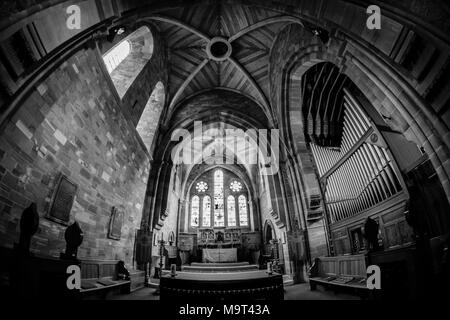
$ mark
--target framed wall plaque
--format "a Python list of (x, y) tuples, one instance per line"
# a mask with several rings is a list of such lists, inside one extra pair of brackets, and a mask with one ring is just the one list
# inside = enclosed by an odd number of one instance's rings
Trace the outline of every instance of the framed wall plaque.
[(111, 218), (109, 226), (108, 238), (116, 240), (120, 240), (124, 215), (124, 211), (116, 207), (112, 207), (111, 214)]
[(52, 198), (47, 216), (47, 218), (60, 224), (69, 225), (70, 219), (70, 214), (75, 198), (77, 192), (78, 186), (70, 180), (63, 174), (59, 174)]

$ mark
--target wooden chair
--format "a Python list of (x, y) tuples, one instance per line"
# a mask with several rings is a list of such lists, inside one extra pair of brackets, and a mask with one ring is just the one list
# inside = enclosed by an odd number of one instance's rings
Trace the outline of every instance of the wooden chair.
[(318, 283), (319, 284), (332, 289), (336, 291), (340, 289), (350, 291), (354, 293), (366, 295), (369, 289), (367, 288), (366, 281), (366, 256), (361, 254), (361, 255), (338, 256), (332, 257), (322, 257), (316, 258), (314, 263), (309, 272), (309, 281), (311, 290), (315, 290)]

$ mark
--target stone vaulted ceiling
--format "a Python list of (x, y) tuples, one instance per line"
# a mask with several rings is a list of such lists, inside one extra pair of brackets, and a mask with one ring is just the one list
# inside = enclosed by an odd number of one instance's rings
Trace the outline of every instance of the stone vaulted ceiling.
[(235, 4), (218, 4), (189, 6), (161, 11), (156, 15), (151, 16), (151, 20), (156, 24), (166, 40), (169, 50), (170, 70), (168, 94), (169, 116), (173, 111), (175, 106), (182, 101), (200, 92), (215, 88), (225, 88), (233, 91), (237, 91), (251, 98), (261, 106), (268, 116), (269, 114), (268, 98), (269, 94), (269, 56), (272, 44), (279, 30), (289, 23), (301, 23), (297, 18), (280, 14), (276, 12), (255, 7)]

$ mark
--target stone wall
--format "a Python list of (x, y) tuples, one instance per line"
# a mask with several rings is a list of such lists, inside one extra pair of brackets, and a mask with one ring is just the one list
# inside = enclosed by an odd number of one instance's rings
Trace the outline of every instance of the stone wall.
[[(84, 233), (84, 240), (79, 250), (79, 258), (123, 259), (128, 263), (132, 261), (135, 229), (139, 227), (150, 165), (148, 157), (144, 151), (134, 128), (125, 118), (106, 78), (100, 67), (98, 58), (93, 50), (87, 49), (78, 52), (61, 65), (32, 90), (0, 135), (0, 241), (2, 246), (11, 247), (18, 241), (20, 216), (23, 209), (31, 202), (37, 202), (40, 219), (40, 225), (37, 234), (33, 237), (31, 250), (36, 253), (58, 257), (65, 247), (64, 232), (66, 227), (45, 218), (57, 175), (61, 172), (78, 185), (75, 201), (71, 211), (71, 221), (78, 221)], [(125, 211), (121, 240), (111, 240), (107, 236), (112, 206), (122, 206)]]

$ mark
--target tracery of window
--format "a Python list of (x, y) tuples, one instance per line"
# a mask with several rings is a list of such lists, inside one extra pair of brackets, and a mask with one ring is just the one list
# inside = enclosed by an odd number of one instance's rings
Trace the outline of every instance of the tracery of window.
[(230, 183), (230, 189), (234, 192), (239, 192), (242, 188), (242, 184), (239, 182), (235, 180)]
[(210, 196), (207, 195), (203, 197), (203, 202), (202, 221), (202, 226), (205, 227), (210, 227), (211, 211), (211, 200)]
[(131, 46), (129, 41), (123, 41), (109, 51), (108, 53), (104, 55), (103, 59), (109, 73), (111, 74), (118, 65), (129, 55), (131, 50)]
[(235, 201), (235, 197), (231, 195), (229, 195), (227, 199), (227, 208), (228, 224), (229, 228), (231, 225), (231, 227), (236, 226), (236, 214)]
[(192, 196), (191, 207), (191, 226), (196, 227), (200, 226), (199, 225), (199, 210), (200, 206), (199, 201), (200, 200), (198, 196), (194, 196), (193, 198)]
[(220, 170), (216, 170), (214, 173), (214, 227), (221, 227), (225, 226), (224, 212), (224, 208), (223, 177), (223, 172)]
[(245, 196), (244, 195), (240, 195), (238, 198), (239, 208), (239, 220), (240, 226), (248, 226), (247, 204), (247, 201)]
[(196, 190), (199, 192), (205, 192), (208, 188), (208, 184), (206, 182), (202, 181), (201, 181), (196, 184)]

